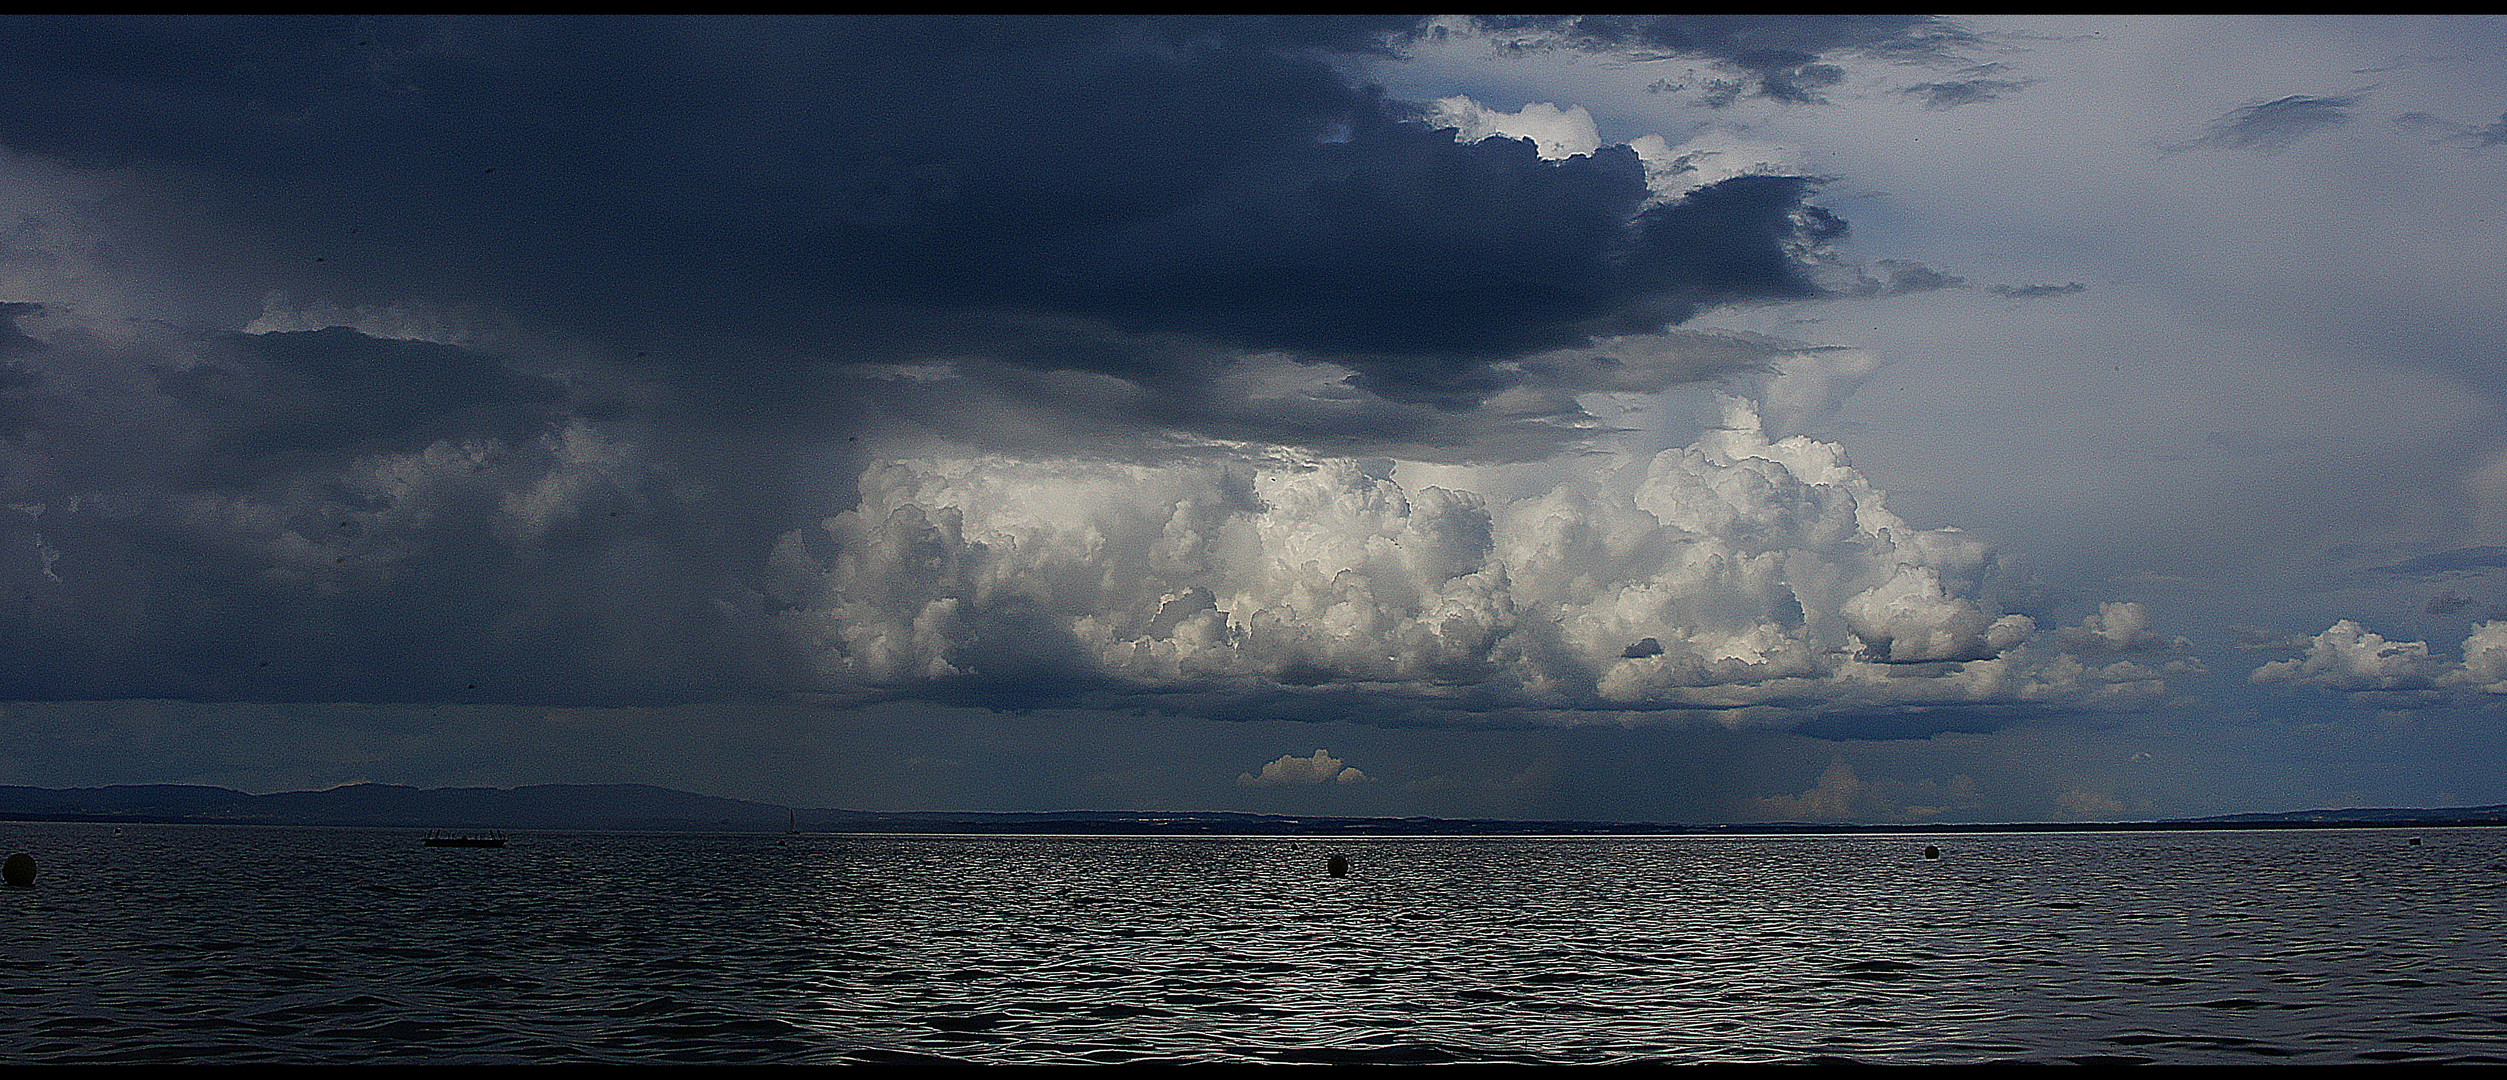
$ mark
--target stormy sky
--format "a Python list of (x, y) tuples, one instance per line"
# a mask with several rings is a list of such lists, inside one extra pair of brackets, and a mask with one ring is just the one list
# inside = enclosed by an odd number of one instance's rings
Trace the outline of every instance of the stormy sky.
[(1458, 15), (1428, 19), (9, 19), (0, 49), (0, 580), (0, 784), (210, 783), (245, 788), (632, 781), (808, 805), (910, 810), (1125, 809), (1728, 821), (2145, 818), (2321, 806), (2507, 803), (2507, 21)]

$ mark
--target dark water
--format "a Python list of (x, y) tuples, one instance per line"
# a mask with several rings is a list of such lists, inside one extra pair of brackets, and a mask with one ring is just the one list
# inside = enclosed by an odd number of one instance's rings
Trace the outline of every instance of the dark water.
[[(2507, 955), (2499, 925), (2507, 831), (2346, 832), (1728, 839), (1392, 840), (522, 836), (507, 850), (423, 849), (414, 833), (239, 828), (0, 824), (0, 847), (35, 852), (45, 869), (36, 889), (0, 891), (0, 1036), (17, 1062), (608, 1061), (1344, 1062), (2255, 1061), (2507, 1061)], [(1333, 851), (1355, 861), (1347, 880), (1322, 873)]]

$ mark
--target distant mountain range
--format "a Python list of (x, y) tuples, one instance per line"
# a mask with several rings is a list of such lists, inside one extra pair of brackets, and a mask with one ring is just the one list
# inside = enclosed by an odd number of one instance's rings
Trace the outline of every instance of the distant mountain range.
[(0, 820), (330, 826), (455, 830), (560, 831), (780, 832), (793, 827), (808, 832), (1284, 835), (1574, 835), (1896, 832), (2021, 832), (2493, 825), (2507, 824), (2507, 805), (2437, 809), (2367, 808), (2231, 815), (2158, 822), (1843, 825), (1819, 823), (1716, 824), (1408, 818), (1351, 818), (1222, 813), (1159, 813), (1082, 811), (1027, 813), (888, 813), (789, 807), (642, 785), (540, 785), (509, 789), (476, 787), (427, 789), (385, 784), (356, 784), (325, 790), (256, 795), (212, 786), (140, 785), (69, 789), (0, 786)]

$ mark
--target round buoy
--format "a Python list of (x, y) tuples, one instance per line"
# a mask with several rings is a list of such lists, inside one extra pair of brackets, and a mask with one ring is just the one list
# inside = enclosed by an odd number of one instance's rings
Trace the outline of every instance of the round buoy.
[(1934, 860), (1940, 858), (1940, 849), (1936, 846), (1932, 846), (1928, 845), (1923, 852), (1923, 857), (1928, 860)]
[(24, 888), (32, 886), (37, 872), (36, 862), (30, 854), (22, 852), (9, 855), (4, 861), (0, 861), (0, 878), (10, 887)]
[(1350, 869), (1350, 863), (1346, 855), (1334, 854), (1328, 858), (1327, 868), (1330, 875), (1336, 877), (1347, 877)]

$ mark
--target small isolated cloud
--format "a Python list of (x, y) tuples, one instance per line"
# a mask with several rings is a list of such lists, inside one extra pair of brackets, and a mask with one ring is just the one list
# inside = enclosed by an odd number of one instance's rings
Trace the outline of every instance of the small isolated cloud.
[(2360, 94), (2331, 97), (2297, 95), (2241, 108), (2211, 122), (2200, 137), (2178, 149), (2203, 148), (2277, 150), (2317, 132), (2349, 123), (2354, 117), (2350, 110), (2359, 105)]
[(1971, 287), (1967, 279), (1911, 262), (1885, 259), (1875, 263), (1856, 287), (1844, 291), (1863, 296), (1886, 296)]
[(1996, 99), (2035, 84), (2037, 79), (1969, 78), (1949, 81), (1919, 84), (1901, 89), (1900, 94), (1917, 99), (1925, 108), (1937, 111)]
[(1326, 784), (1356, 784), (1370, 779), (1364, 772), (1331, 756), (1325, 749), (1319, 749), (1310, 757), (1302, 757), (1292, 754), (1285, 755), (1263, 766), (1258, 775), (1251, 773), (1239, 774), (1238, 784), (1249, 787), (1314, 786)]
[(1994, 284), (1986, 287), (1987, 291), (1995, 295), (2015, 299), (2031, 299), (2075, 294), (2086, 290), (2087, 286), (2077, 282), (2061, 284), (2040, 284), (2022, 285)]
[(2191, 647), (2181, 637), (2172, 644), (2153, 632), (2149, 615), (2145, 605), (2135, 602), (2110, 602), (2101, 604), (2099, 612), (2085, 619), (2080, 625), (2063, 629), (2059, 636), (2067, 648), (2080, 655), (2121, 655), (2158, 652)]
[(1822, 284), (1833, 294), (1862, 297), (1894, 296), (1941, 290), (1979, 290), (2010, 299), (2034, 299), (2075, 294), (2088, 289), (2081, 283), (2011, 285), (2000, 283), (1978, 285), (1966, 278), (1907, 261), (1882, 259), (1867, 267), (1841, 264), (1822, 268), (1830, 271), (1829, 279)]

